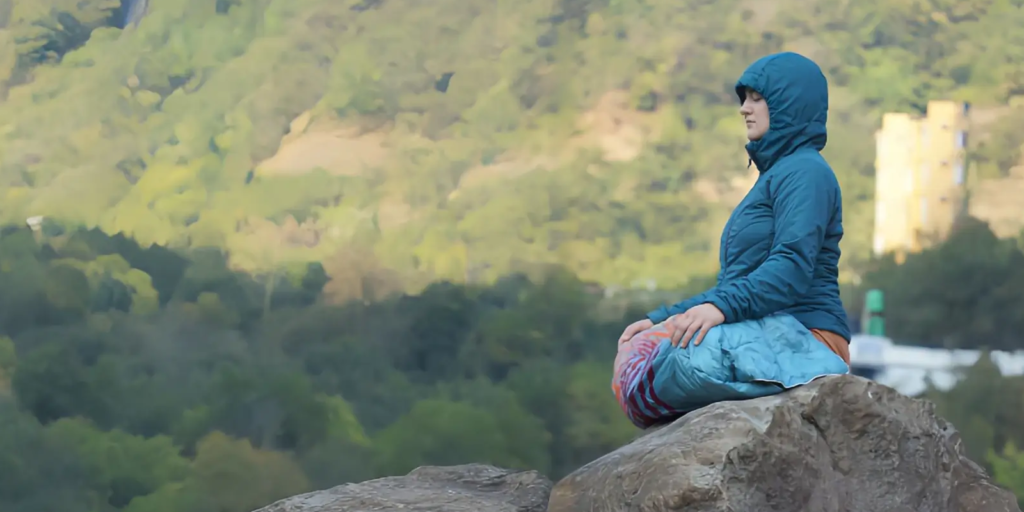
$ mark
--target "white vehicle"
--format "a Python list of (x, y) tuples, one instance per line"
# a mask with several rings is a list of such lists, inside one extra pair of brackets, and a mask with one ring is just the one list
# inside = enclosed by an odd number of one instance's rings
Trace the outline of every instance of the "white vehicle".
[[(957, 382), (963, 369), (976, 363), (984, 352), (976, 350), (951, 350), (894, 344), (890, 338), (871, 335), (853, 335), (850, 347), (852, 373), (871, 379), (894, 388), (904, 394), (913, 396), (926, 391), (929, 378), (939, 389), (949, 389)], [(988, 355), (1004, 376), (1024, 375), (1024, 351), (1011, 352), (993, 351)]]

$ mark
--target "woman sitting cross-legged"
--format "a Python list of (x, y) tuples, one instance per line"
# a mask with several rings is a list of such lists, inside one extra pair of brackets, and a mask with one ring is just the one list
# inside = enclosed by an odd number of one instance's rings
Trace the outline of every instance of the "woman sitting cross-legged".
[(736, 86), (749, 141), (745, 149), (760, 174), (754, 186), (733, 212), (721, 236), (718, 283), (710, 290), (671, 306), (659, 308), (626, 328), (621, 337), (613, 387), (625, 412), (637, 425), (648, 426), (714, 402), (774, 394), (824, 375), (848, 372), (850, 335), (838, 288), (839, 243), (843, 235), (841, 190), (834, 173), (820, 153), (827, 141), (828, 85), (817, 64), (795, 53), (781, 53), (759, 59), (744, 72)]

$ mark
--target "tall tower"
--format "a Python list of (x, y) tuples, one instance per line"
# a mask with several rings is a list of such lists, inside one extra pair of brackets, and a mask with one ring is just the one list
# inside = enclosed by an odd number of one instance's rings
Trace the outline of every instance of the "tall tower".
[(875, 224), (873, 249), (876, 256), (892, 252), (900, 258), (944, 240), (964, 207), (967, 133), (967, 104), (949, 101), (933, 101), (928, 104), (926, 116), (920, 119), (904, 113), (887, 113), (883, 115), (882, 129), (876, 133), (876, 183)]
[(928, 104), (927, 116), (922, 123), (922, 146), (925, 150), (922, 155), (918, 196), (921, 220), (917, 230), (922, 247), (945, 241), (953, 224), (964, 209), (966, 172), (967, 116), (967, 104), (948, 101), (933, 101)]
[(915, 170), (920, 167), (920, 121), (905, 113), (885, 113), (883, 117), (881, 130), (876, 133), (876, 145), (875, 222), (873, 242), (875, 256), (893, 252), (899, 256), (918, 250), (914, 233), (916, 221), (911, 203), (916, 194), (917, 178)]

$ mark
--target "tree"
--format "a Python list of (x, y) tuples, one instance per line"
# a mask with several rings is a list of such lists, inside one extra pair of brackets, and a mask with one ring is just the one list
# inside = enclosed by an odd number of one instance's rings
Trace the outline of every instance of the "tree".
[(993, 477), (996, 482), (1015, 493), (1018, 498), (1018, 504), (1024, 504), (1024, 453), (1017, 449), (1016, 445), (1010, 441), (1003, 449), (1000, 454), (990, 450), (987, 460), (993, 469)]
[(95, 510), (104, 499), (90, 492), (86, 470), (77, 458), (47, 434), (35, 419), (18, 411), (9, 400), (0, 396), (0, 470), (5, 476), (0, 482), (0, 508), (17, 512), (27, 512), (41, 510), (64, 510), (77, 507), (88, 510)]
[(185, 482), (167, 484), (154, 493), (134, 499), (124, 510), (128, 512), (241, 512), (253, 510), (282, 498), (308, 491), (309, 484), (298, 465), (286, 454), (255, 449), (245, 440), (234, 440), (219, 432), (214, 432), (199, 442), (196, 456), (191, 465), (191, 473)]
[(361, 481), (374, 477), (373, 468), (365, 462), (372, 459), (372, 445), (352, 408), (343, 398), (335, 396), (326, 396), (321, 398), (326, 402), (330, 411), (330, 422), (326, 439), (320, 443), (305, 450), (300, 462), (305, 472), (315, 488), (323, 489), (344, 483)]
[(497, 421), (493, 415), (469, 404), (436, 399), (418, 401), (409, 413), (381, 432), (374, 439), (375, 454), (374, 463), (378, 474), (385, 475), (404, 474), (421, 465), (453, 465), (477, 462), (505, 465), (514, 457)]
[(1024, 303), (1024, 256), (1013, 240), (999, 240), (983, 222), (966, 218), (942, 245), (908, 257), (904, 265), (897, 265), (891, 260), (883, 261), (865, 277), (865, 287), (880, 288), (886, 292), (887, 325), (893, 337), (921, 345), (954, 348), (980, 348), (1011, 350), (1021, 348), (1018, 333), (1024, 326), (1024, 317), (1019, 314), (1020, 305)]
[(985, 461), (989, 451), (994, 450), (1000, 453), (1010, 442), (1020, 446), (1024, 443), (1024, 432), (1018, 428), (1024, 421), (1024, 377), (1003, 377), (999, 369), (984, 352), (983, 355), (975, 365), (967, 369), (955, 387), (945, 392), (933, 389), (925, 395), (936, 404), (938, 414), (952, 422), (960, 432), (968, 455), (975, 461)]
[(567, 391), (566, 406), (570, 408), (568, 427), (566, 431), (567, 442), (571, 445), (580, 464), (586, 463), (627, 443), (636, 437), (638, 433), (625, 417), (610, 390), (609, 365), (590, 362), (582, 362), (568, 368), (570, 379)]
[(472, 380), (448, 382), (440, 385), (437, 395), (451, 401), (468, 404), (491, 415), (496, 421), (498, 431), (508, 449), (503, 463), (505, 467), (536, 470), (548, 474), (551, 469), (551, 455), (552, 437), (541, 420), (524, 407), (515, 393), (503, 386), (496, 385), (486, 379), (479, 378)]
[(246, 440), (233, 440), (222, 434), (214, 432), (199, 442), (194, 463), (194, 480), (190, 483), (204, 498), (206, 510), (238, 512), (255, 509), (283, 498), (309, 491), (309, 483), (298, 465), (286, 454), (255, 449)]
[(190, 474), (189, 462), (181, 456), (169, 437), (159, 436), (147, 439), (116, 430), (104, 432), (82, 419), (62, 419), (48, 426), (48, 433), (60, 447), (76, 455), (80, 461), (95, 493), (112, 507), (120, 509), (128, 505), (134, 498), (151, 494), (163, 486), (183, 482)]

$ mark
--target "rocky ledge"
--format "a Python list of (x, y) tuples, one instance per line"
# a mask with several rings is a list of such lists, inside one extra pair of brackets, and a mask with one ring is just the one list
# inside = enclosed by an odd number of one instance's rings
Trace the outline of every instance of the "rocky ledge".
[(635, 441), (584, 466), (554, 486), (537, 472), (510, 471), (482, 465), (420, 468), (403, 477), (385, 478), (292, 497), (263, 508), (260, 512), (367, 512), (390, 511), (417, 512), (659, 512), (666, 511), (722, 512), (1021, 512), (1013, 495), (993, 484), (980, 466), (965, 457), (958, 433), (934, 412), (930, 402), (908, 398), (887, 387), (853, 376), (830, 377), (774, 397), (716, 404), (693, 413), (669, 425), (645, 433)]

